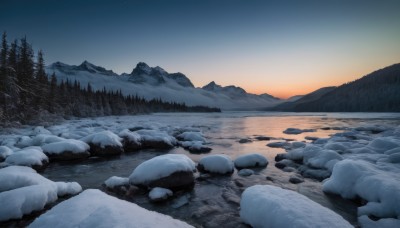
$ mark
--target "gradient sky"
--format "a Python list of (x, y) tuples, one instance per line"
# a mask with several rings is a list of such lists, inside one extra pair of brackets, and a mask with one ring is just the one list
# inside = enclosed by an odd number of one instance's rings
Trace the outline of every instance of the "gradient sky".
[(237, 85), (253, 93), (267, 93), (284, 98), (294, 95), (304, 94), (325, 86), (338, 85), (358, 78), (377, 69), (400, 62), (400, 1), (354, 1), (348, 0), (314, 1), (204, 0), (79, 0), (0, 0), (0, 30), (7, 31), (9, 39), (22, 38), (25, 34), (35, 49), (43, 49), (47, 64), (57, 61), (78, 65), (84, 60), (113, 70), (118, 73), (126, 72), (130, 73), (137, 62), (143, 61), (152, 66), (160, 66), (169, 72), (181, 72), (187, 75), (196, 86), (202, 86), (213, 80), (222, 85)]

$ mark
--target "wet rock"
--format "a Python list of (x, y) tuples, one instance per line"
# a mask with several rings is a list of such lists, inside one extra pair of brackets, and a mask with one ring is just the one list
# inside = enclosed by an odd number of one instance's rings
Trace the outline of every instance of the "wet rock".
[(291, 128), (287, 128), (287, 129), (283, 131), (283, 133), (288, 134), (300, 134), (304, 132), (314, 132), (317, 130), (313, 129), (305, 129)]
[(253, 141), (250, 139), (240, 139), (238, 142), (242, 144), (246, 143), (250, 143)]
[(218, 207), (214, 205), (210, 206), (209, 205), (205, 205), (196, 209), (196, 211), (192, 213), (191, 217), (194, 218), (200, 218), (208, 216), (211, 214), (216, 213), (220, 213), (222, 212), (221, 208)]
[(268, 141), (272, 139), (271, 137), (263, 136), (256, 136), (255, 139), (259, 141)]
[(329, 127), (322, 127), (321, 130), (331, 130), (331, 128)]
[(309, 168), (308, 166), (302, 165), (298, 169), (303, 177), (308, 178), (317, 179), (315, 180), (321, 181), (329, 177), (332, 174), (327, 170), (321, 169), (317, 169)]
[(268, 177), (267, 175), (266, 180), (271, 181), (273, 182), (274, 180), (275, 179), (269, 176)]
[(298, 176), (292, 176), (289, 178), (289, 182), (294, 184), (298, 184), (304, 182), (304, 179)]
[(285, 141), (280, 141), (282, 142), (276, 142), (268, 143), (267, 146), (273, 148), (283, 148), (291, 146), (289, 145), (291, 144)]
[(291, 160), (287, 159), (284, 159), (280, 161), (276, 163), (275, 162), (275, 166), (280, 169), (285, 169), (283, 168), (288, 167), (297, 168), (298, 166), (298, 164), (297, 164)]
[(236, 186), (240, 187), (244, 187), (244, 185), (243, 181), (242, 181), (239, 179), (235, 179), (234, 182)]
[(285, 172), (294, 172), (297, 170), (295, 168), (291, 167), (284, 167), (282, 170)]
[(275, 157), (275, 161), (278, 162), (282, 160), (287, 158), (287, 154), (285, 153), (280, 153), (282, 154), (277, 154)]
[(253, 154), (248, 154), (242, 155), (236, 158), (234, 162), (235, 167), (238, 169), (246, 168), (259, 167), (265, 167), (268, 165), (268, 161), (267, 158), (260, 154), (256, 153), (251, 153)]
[(305, 139), (308, 140), (315, 141), (319, 139), (318, 137), (310, 136), (306, 136)]
[(243, 176), (250, 176), (254, 174), (254, 171), (250, 169), (241, 169), (238, 173), (238, 175)]
[(232, 203), (238, 205), (240, 205), (240, 197), (237, 195), (233, 193), (226, 190), (222, 193), (222, 195), (223, 199), (227, 201), (228, 203)]
[(118, 146), (106, 146), (102, 147), (98, 145), (90, 143), (89, 142), (91, 156), (92, 155), (95, 156), (114, 156), (122, 154), (123, 152), (124, 151), (122, 147)]
[(174, 190), (188, 189), (192, 189), (194, 186), (194, 176), (192, 171), (178, 171), (180, 172), (175, 172), (168, 176), (155, 180), (149, 182), (146, 186), (150, 188), (158, 187), (170, 189), (176, 191)]

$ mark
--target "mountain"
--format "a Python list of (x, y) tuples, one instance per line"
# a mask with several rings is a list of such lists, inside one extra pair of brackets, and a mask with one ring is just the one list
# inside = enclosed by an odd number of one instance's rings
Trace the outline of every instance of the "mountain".
[(313, 98), (300, 103), (298, 103), (301, 99), (297, 101), (295, 105), (280, 104), (272, 109), (277, 110), (306, 112), (400, 112), (400, 64), (395, 64), (371, 73), (361, 78), (334, 88), (322, 91), (315, 91), (314, 94), (319, 92), (323, 93), (316, 96), (317, 100)]
[(169, 73), (160, 67), (151, 67), (142, 62), (138, 63), (131, 73), (116, 74), (112, 71), (85, 61), (78, 66), (70, 65), (59, 62), (53, 63), (46, 68), (46, 72), (50, 75), (55, 73), (59, 83), (62, 80), (79, 81), (82, 87), (86, 87), (89, 82), (93, 90), (103, 90), (103, 89), (116, 91), (121, 90), (123, 94), (139, 95), (147, 99), (160, 98), (166, 101), (183, 102), (188, 105), (194, 106), (199, 105), (213, 107), (218, 107), (224, 110), (258, 110), (262, 107), (268, 107), (276, 105), (283, 102), (283, 101), (268, 94), (259, 95), (248, 93), (242, 88), (234, 86), (228, 86), (224, 87), (212, 82), (201, 88), (195, 88), (193, 84), (188, 77), (181, 73)]
[(302, 104), (318, 100), (319, 98), (335, 89), (337, 87), (324, 87), (317, 90), (303, 96), (298, 96), (292, 97), (287, 100), (287, 102), (280, 104), (274, 107), (268, 109), (268, 110), (281, 111), (289, 111), (296, 110), (296, 108)]

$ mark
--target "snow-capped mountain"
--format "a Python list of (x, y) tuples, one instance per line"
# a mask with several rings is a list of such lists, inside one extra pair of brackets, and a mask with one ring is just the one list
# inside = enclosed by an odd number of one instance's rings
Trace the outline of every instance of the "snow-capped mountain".
[(201, 88), (195, 88), (193, 84), (188, 77), (181, 73), (169, 73), (160, 67), (150, 67), (145, 63), (141, 62), (137, 64), (130, 74), (124, 73), (120, 75), (104, 68), (85, 61), (78, 66), (65, 64), (60, 62), (53, 63), (45, 69), (50, 76), (54, 72), (60, 83), (62, 80), (79, 81), (84, 88), (89, 82), (94, 90), (101, 90), (104, 88), (115, 91), (120, 90), (126, 95), (139, 95), (147, 99), (160, 98), (167, 101), (184, 102), (188, 105), (201, 105), (213, 107), (218, 107), (224, 110), (255, 110), (276, 105), (283, 102), (283, 101), (268, 94), (257, 95), (248, 93), (242, 88), (234, 86), (228, 86), (224, 87), (212, 82)]

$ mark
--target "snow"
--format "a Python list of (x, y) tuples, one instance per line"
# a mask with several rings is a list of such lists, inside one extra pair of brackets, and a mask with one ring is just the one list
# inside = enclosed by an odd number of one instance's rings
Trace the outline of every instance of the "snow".
[(64, 140), (66, 139), (57, 136), (44, 134), (39, 134), (32, 138), (32, 145), (37, 146), (42, 146), (46, 144), (57, 142), (59, 142)]
[(165, 188), (155, 187), (149, 193), (149, 198), (153, 201), (160, 201), (165, 200), (172, 196), (173, 194), (174, 193), (170, 190)]
[(236, 168), (243, 168), (256, 167), (258, 166), (263, 167), (268, 165), (268, 160), (262, 155), (257, 153), (254, 153), (250, 154), (242, 155), (236, 158), (234, 162)]
[(118, 147), (122, 147), (122, 142), (121, 144), (122, 139), (119, 136), (108, 130), (99, 132), (83, 137), (81, 140), (86, 143), (91, 144), (97, 145), (101, 147), (101, 148), (105, 148), (107, 146)]
[(201, 132), (184, 132), (177, 137), (183, 141), (195, 141), (206, 142), (206, 140)]
[(92, 189), (88, 189), (80, 194), (57, 205), (35, 220), (29, 227), (57, 227), (61, 228), (68, 227), (178, 227), (193, 227), (186, 223), (172, 218), (166, 215), (144, 209), (135, 204), (110, 196), (98, 190)]
[(52, 135), (52, 133), (48, 130), (46, 129), (42, 126), (38, 126), (34, 128), (32, 132), (33, 135), (37, 135), (42, 134)]
[(391, 228), (400, 227), (400, 221), (399, 219), (389, 218), (381, 219), (377, 221), (371, 220), (368, 216), (364, 215), (362, 216), (360, 216), (358, 220), (359, 223), (362, 228)]
[(113, 176), (109, 178), (103, 183), (109, 188), (113, 188), (119, 186), (125, 185), (129, 185), (129, 178), (127, 178), (121, 177)]
[(42, 146), (43, 151), (47, 154), (59, 154), (65, 152), (79, 153), (83, 153), (87, 152), (90, 148), (89, 145), (84, 142), (77, 140), (72, 139), (68, 139), (66, 140), (52, 143)]
[(216, 155), (212, 155), (206, 156), (200, 159), (199, 163), (199, 167), (205, 171), (207, 172), (214, 173), (223, 174), (232, 173), (234, 169), (234, 165), (230, 157), (226, 155), (220, 154), (214, 154)]
[(204, 145), (204, 142), (200, 141), (181, 141), (183, 142), (179, 142), (179, 145), (188, 150), (191, 152), (196, 153), (200, 153), (204, 152), (204, 153), (208, 152), (212, 150), (211, 148)]
[(0, 146), (0, 161), (1, 161), (5, 160), (7, 156), (11, 155), (13, 152), (9, 147), (5, 146)]
[(132, 132), (128, 129), (125, 129), (119, 133), (118, 136), (122, 138), (126, 139), (130, 142), (134, 143), (138, 145), (141, 145), (141, 137), (138, 133), (134, 132)]
[(142, 184), (168, 176), (176, 172), (182, 171), (191, 172), (195, 170), (195, 164), (190, 158), (185, 155), (179, 154), (167, 154), (165, 155), (161, 155), (153, 158), (142, 163), (138, 166), (136, 168), (129, 177), (129, 182), (132, 184)]
[(280, 187), (265, 185), (256, 185), (246, 189), (243, 193), (240, 205), (240, 216), (243, 221), (253, 227), (264, 228), (299, 227), (329, 227), (333, 228), (336, 227), (340, 228), (353, 227), (339, 215), (304, 196), (296, 192), (280, 188)]
[(28, 147), (18, 151), (16, 151), (5, 159), (5, 163), (7, 163), (13, 165), (33, 166), (37, 165), (42, 166), (44, 162), (48, 162), (48, 157), (43, 153), (41, 148), (39, 147)]
[(41, 210), (48, 204), (54, 202), (58, 199), (58, 196), (62, 196), (70, 194), (76, 194), (83, 190), (77, 182), (70, 183), (58, 182), (54, 182), (38, 174), (32, 168), (20, 166), (10, 166), (0, 170), (0, 202), (2, 202), (2, 206), (0, 208), (0, 221), (6, 221), (10, 219), (14, 219), (21, 218), (24, 214), (29, 214), (34, 211)]
[(334, 166), (331, 177), (324, 182), (323, 187), (324, 192), (332, 193), (341, 195), (344, 198), (352, 199), (353, 198), (360, 197), (369, 202), (365, 205), (358, 208), (358, 215), (372, 215), (383, 218), (388, 218), (395, 217), (400, 218), (400, 191), (400, 178), (398, 174), (400, 170), (398, 166), (383, 163), (373, 164), (367, 161), (346, 159), (339, 162)]
[(21, 136), (18, 140), (15, 145), (16, 147), (23, 148), (31, 146), (33, 146), (33, 141), (31, 137), (27, 136), (23, 135), (25, 136)]

